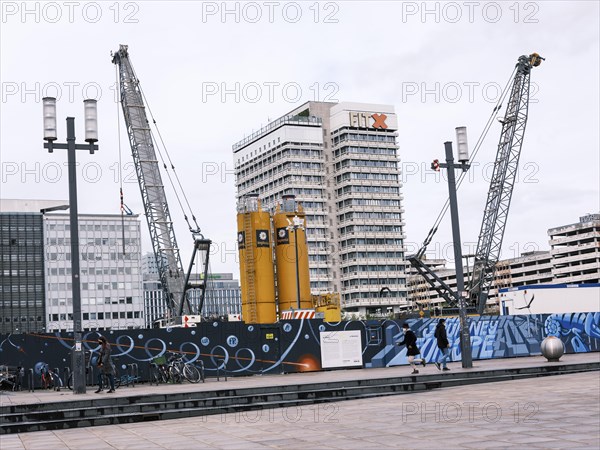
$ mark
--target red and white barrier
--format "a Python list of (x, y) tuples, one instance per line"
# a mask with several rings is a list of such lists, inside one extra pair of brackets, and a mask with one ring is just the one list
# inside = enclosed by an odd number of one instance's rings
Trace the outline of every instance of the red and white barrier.
[(306, 309), (304, 310), (295, 310), (283, 311), (281, 314), (281, 320), (304, 319), (315, 319), (315, 310), (311, 309)]

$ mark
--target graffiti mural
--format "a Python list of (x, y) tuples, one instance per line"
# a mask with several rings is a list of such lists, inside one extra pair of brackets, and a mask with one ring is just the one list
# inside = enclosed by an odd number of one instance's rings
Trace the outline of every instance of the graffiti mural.
[[(117, 368), (126, 369), (127, 364), (136, 363), (143, 376), (152, 359), (174, 352), (182, 353), (186, 362), (203, 363), (207, 376), (214, 376), (225, 371), (230, 376), (310, 371), (321, 370), (320, 332), (359, 330), (361, 334), (364, 367), (385, 367), (407, 364), (405, 348), (394, 345), (404, 337), (401, 328), (403, 321), (392, 320), (374, 321), (351, 321), (336, 323), (325, 323), (319, 320), (292, 320), (269, 325), (234, 322), (205, 322), (194, 328), (180, 328), (87, 332), (83, 336), (85, 350), (90, 353), (92, 363), (99, 350), (97, 338), (102, 333), (111, 343)], [(485, 316), (470, 318), (470, 330), (472, 342), (472, 356), (474, 360), (539, 355), (541, 342), (548, 335), (557, 336), (564, 342), (566, 353), (600, 351), (600, 312), (587, 313), (523, 315), (513, 316)], [(73, 341), (73, 333), (25, 334), (0, 336), (0, 365), (33, 368), (37, 376), (43, 366), (61, 368), (70, 366), (70, 351)], [(434, 335), (437, 318), (409, 319), (408, 323), (418, 338), (418, 345), (427, 361), (438, 359), (439, 353)], [(460, 360), (459, 331), (460, 326), (458, 318), (446, 318), (447, 334), (452, 346), (451, 358), (454, 362)]]

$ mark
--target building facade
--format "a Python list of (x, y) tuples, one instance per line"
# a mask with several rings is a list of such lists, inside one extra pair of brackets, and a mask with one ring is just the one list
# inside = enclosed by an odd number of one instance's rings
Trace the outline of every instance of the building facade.
[[(2, 253), (0, 270), (1, 332), (73, 331), (72, 311), (73, 307), (71, 259), (70, 216), (56, 211), (68, 209), (68, 202), (64, 200), (43, 200), (1, 199), (0, 204), (0, 249)], [(138, 216), (79, 214), (80, 279), (82, 310), (82, 329), (87, 330), (102, 330), (139, 328), (143, 326), (143, 304), (140, 251), (141, 245), (140, 225)]]
[(222, 316), (227, 317), (230, 315), (241, 315), (241, 288), (238, 280), (234, 279), (232, 273), (217, 273), (210, 274), (205, 297), (202, 315), (209, 317), (218, 317)]
[(7, 333), (18, 333), (45, 332), (46, 318), (44, 266), (43, 223), (42, 214), (38, 212), (0, 212), (0, 334)]
[[(79, 220), (81, 304), (83, 317), (82, 326), (84, 330), (132, 329), (144, 327), (144, 317), (141, 267), (141, 237), (139, 217), (135, 215), (130, 216), (112, 215), (94, 215), (80, 214)], [(73, 329), (72, 313), (71, 256), (70, 227), (69, 214), (46, 214), (43, 218), (46, 267), (46, 310), (48, 331), (68, 331)]]
[[(551, 249), (546, 251), (527, 252), (518, 257), (499, 261), (496, 266), (495, 274), (488, 298), (488, 306), (497, 306), (501, 290), (541, 284), (547, 285), (556, 284), (589, 284), (600, 283), (600, 214), (589, 214), (581, 217), (578, 223), (571, 224), (548, 229), (549, 241)], [(412, 273), (409, 277), (409, 298), (416, 308), (439, 304), (444, 302), (419, 274)], [(438, 259), (434, 264), (430, 264), (440, 278), (452, 289), (456, 289), (456, 281), (455, 270), (446, 268)], [(463, 267), (465, 281), (471, 277), (471, 267)]]
[[(231, 314), (241, 314), (241, 292), (239, 281), (233, 278), (233, 273), (215, 273), (209, 275), (204, 301), (200, 315), (206, 318), (214, 318), (227, 317)], [(164, 297), (164, 293), (159, 278), (153, 253), (147, 253), (142, 257), (144, 297), (144, 315), (145, 327), (150, 328), (154, 327), (157, 321), (166, 317), (168, 311)], [(200, 306), (200, 299), (199, 290), (193, 288), (187, 292), (193, 314), (197, 314)], [(192, 274), (191, 282), (198, 284), (193, 278), (199, 274)]]
[(581, 217), (578, 223), (563, 226), (549, 229), (548, 234), (550, 238), (553, 278), (556, 283), (600, 283), (600, 214), (589, 214)]
[(404, 227), (397, 139), (397, 119), (392, 106), (371, 104), (308, 102), (233, 146), (238, 199), (250, 193), (258, 194), (265, 209), (272, 210), (285, 194), (293, 194), (303, 205), (306, 215), (311, 290), (313, 294), (340, 292), (344, 310), (364, 314), (381, 314), (396, 312), (408, 305), (405, 269)]
[(160, 280), (156, 279), (144, 279), (143, 284), (144, 306), (144, 324), (145, 328), (154, 328), (157, 320), (163, 319), (167, 316), (168, 310), (164, 297), (164, 292), (162, 288)]

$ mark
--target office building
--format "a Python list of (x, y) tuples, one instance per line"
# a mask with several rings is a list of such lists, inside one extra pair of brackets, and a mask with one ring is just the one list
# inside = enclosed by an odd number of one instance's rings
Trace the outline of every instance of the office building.
[(233, 278), (233, 273), (216, 273), (209, 274), (209, 278), (202, 311), (202, 315), (206, 317), (227, 317), (230, 315), (241, 315), (241, 291), (239, 281)]
[[(68, 209), (68, 201), (43, 200), (3, 199), (0, 203), (0, 242), (2, 254), (2, 264), (0, 272), (0, 298), (2, 309), (2, 332), (69, 331), (73, 329), (70, 218), (68, 214), (55, 212)], [(143, 327), (143, 307), (140, 262), (140, 226), (138, 216), (80, 214), (79, 219), (80, 274), (83, 330), (129, 329)]]
[[(515, 258), (505, 259), (498, 262), (488, 299), (488, 306), (497, 307), (500, 289), (517, 288), (533, 285), (582, 284), (600, 283), (600, 214), (588, 214), (581, 217), (579, 222), (548, 229), (550, 250), (526, 252)], [(413, 273), (409, 277), (409, 296), (411, 303), (417, 307), (443, 303), (443, 299), (427, 284), (421, 276)], [(455, 269), (448, 269), (436, 259), (435, 265), (431, 265), (442, 280), (452, 289), (456, 289)], [(471, 275), (471, 267), (462, 267), (467, 281)]]
[[(208, 319), (212, 318), (227, 317), (231, 314), (241, 314), (241, 292), (239, 281), (234, 279), (232, 273), (215, 273), (209, 275), (204, 301), (200, 315)], [(155, 326), (155, 322), (166, 317), (167, 312), (166, 302), (164, 300), (164, 292), (156, 268), (154, 253), (147, 253), (142, 257), (144, 296), (144, 318), (146, 327), (151, 328)], [(200, 303), (200, 291), (196, 289), (190, 289), (187, 294), (194, 315), (199, 313)], [(199, 274), (191, 274), (191, 282), (196, 285), (200, 283), (194, 278), (200, 276)]]
[(600, 214), (588, 214), (581, 217), (578, 223), (563, 226), (549, 229), (548, 233), (550, 240), (554, 282), (559, 283), (600, 283)]
[(238, 200), (249, 193), (258, 194), (265, 209), (272, 210), (285, 194), (293, 194), (305, 209), (311, 286), (312, 293), (340, 292), (345, 311), (374, 315), (395, 312), (408, 306), (405, 270), (404, 227), (398, 149), (396, 142), (398, 125), (393, 106), (372, 104), (308, 102), (233, 145)]
[[(82, 326), (84, 330), (101, 330), (142, 328), (144, 326), (142, 281), (140, 268), (141, 248), (140, 221), (138, 216), (104, 215), (79, 214), (80, 268), (81, 297), (83, 321)], [(43, 216), (46, 265), (46, 299), (47, 331), (72, 331), (72, 301), (70, 227), (69, 215), (49, 213)]]
[(13, 333), (21, 333), (44, 332), (46, 324), (45, 300), (44, 263), (43, 228), (42, 213), (38, 212), (8, 212), (3, 206), (0, 217), (0, 334)]

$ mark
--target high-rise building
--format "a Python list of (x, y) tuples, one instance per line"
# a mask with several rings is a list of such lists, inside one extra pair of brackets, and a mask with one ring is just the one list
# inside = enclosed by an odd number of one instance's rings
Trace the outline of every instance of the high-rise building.
[(600, 214), (589, 214), (579, 218), (579, 222), (559, 227), (548, 229), (550, 240), (554, 281), (558, 283), (600, 283)]
[(158, 266), (154, 253), (148, 252), (143, 255), (141, 260), (141, 264), (142, 272), (144, 280), (149, 279), (159, 279), (159, 275)]
[[(0, 206), (0, 244), (2, 253), (0, 271), (1, 332), (21, 332), (73, 330), (72, 312), (73, 308), (71, 258), (70, 215), (54, 211), (68, 209), (68, 201), (2, 199)], [(141, 236), (138, 216), (79, 214), (80, 279), (82, 311), (82, 329), (87, 330), (97, 330), (139, 328), (143, 326), (143, 304), (140, 262)]]
[[(141, 238), (139, 217), (135, 215), (128, 216), (114, 215), (97, 215), (79, 214), (79, 231), (81, 300), (83, 320), (82, 325), (83, 330), (101, 330), (142, 328), (144, 324), (143, 313), (143, 298), (141, 268)], [(46, 266), (46, 301), (47, 331), (73, 330), (72, 307), (70, 223), (68, 214), (47, 214), (43, 217)]]
[[(533, 285), (544, 284), (587, 284), (600, 283), (600, 214), (589, 214), (580, 217), (580, 222), (547, 229), (551, 250), (526, 252), (515, 258), (501, 260), (497, 263), (493, 282), (488, 296), (488, 306), (497, 305), (500, 288), (516, 288)], [(445, 302), (426, 282), (421, 275), (411, 274), (409, 278), (409, 298), (417, 307)], [(434, 264), (425, 261), (450, 288), (456, 290), (456, 279), (455, 270), (447, 268), (437, 259)], [(466, 281), (471, 275), (471, 267), (465, 266), (463, 270)]]
[(38, 212), (7, 212), (3, 207), (0, 214), (0, 333), (17, 333), (44, 332), (46, 327), (44, 268), (44, 256), (42, 214)]
[(168, 312), (168, 310), (160, 280), (158, 278), (152, 279), (146, 279), (146, 275), (144, 274), (143, 288), (144, 302), (144, 324), (145, 328), (154, 328), (156, 320), (164, 319)]
[(366, 314), (387, 314), (408, 306), (405, 270), (404, 226), (397, 139), (397, 120), (393, 106), (372, 104), (308, 102), (276, 120), (252, 135), (233, 145), (234, 161), (238, 199), (248, 194), (258, 194), (265, 209), (272, 210), (285, 194), (293, 194), (302, 204), (306, 213), (306, 220), (311, 286), (311, 293), (340, 292), (344, 310)]

